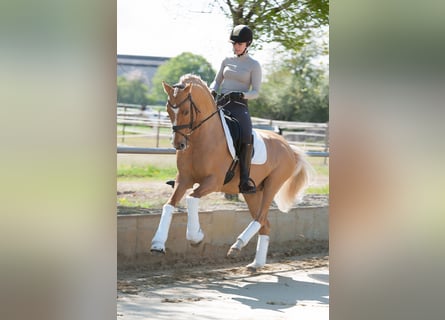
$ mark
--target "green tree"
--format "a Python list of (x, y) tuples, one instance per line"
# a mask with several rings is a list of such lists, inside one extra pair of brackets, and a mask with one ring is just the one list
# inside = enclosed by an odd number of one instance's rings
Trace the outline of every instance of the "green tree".
[(259, 98), (249, 102), (251, 115), (266, 118), (292, 121), (327, 122), (329, 117), (328, 106), (328, 88), (327, 70), (316, 66), (312, 62), (314, 57), (328, 54), (328, 42), (316, 42), (316, 38), (321, 39), (325, 38), (329, 21), (329, 0), (216, 0), (222, 11), (232, 20), (233, 25), (246, 24), (251, 28), (254, 34), (253, 46), (260, 48), (263, 43), (277, 42), (285, 49), (281, 63), (275, 66), (263, 82)]
[(148, 96), (148, 87), (140, 80), (129, 80), (122, 76), (118, 76), (117, 79), (117, 101), (120, 103), (136, 104), (145, 105), (151, 102)]
[(151, 98), (156, 101), (161, 102), (165, 101), (165, 94), (162, 85), (162, 81), (172, 84), (177, 83), (182, 75), (190, 73), (198, 75), (209, 84), (214, 78), (216, 74), (211, 65), (206, 59), (199, 55), (197, 55), (187, 52), (185, 52), (169, 60), (159, 67), (152, 80), (153, 87), (151, 88), (150, 95)]
[(260, 117), (279, 120), (311, 122), (318, 122), (323, 123), (329, 120), (328, 81), (327, 72), (324, 68), (314, 65), (312, 59), (316, 52), (307, 47), (304, 50), (290, 58), (284, 60), (277, 65), (273, 69), (266, 78), (262, 86), (259, 98), (249, 102), (249, 107), (252, 116)]
[(288, 50), (293, 50), (297, 51), (309, 42), (315, 31), (329, 24), (329, 0), (216, 0), (223, 12), (233, 21), (233, 25), (244, 24), (248, 25), (253, 31), (255, 36), (254, 46), (266, 42), (277, 42), (281, 44)]

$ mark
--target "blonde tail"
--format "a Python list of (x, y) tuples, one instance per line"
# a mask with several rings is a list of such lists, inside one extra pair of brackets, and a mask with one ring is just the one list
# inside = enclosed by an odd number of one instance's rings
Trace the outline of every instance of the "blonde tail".
[(294, 153), (296, 162), (295, 168), (293, 173), (283, 184), (275, 196), (274, 200), (277, 205), (279, 210), (283, 212), (288, 212), (294, 205), (295, 203), (300, 202), (306, 188), (309, 184), (313, 176), (315, 171), (311, 165), (308, 161), (303, 151), (296, 147), (291, 145), (291, 147)]

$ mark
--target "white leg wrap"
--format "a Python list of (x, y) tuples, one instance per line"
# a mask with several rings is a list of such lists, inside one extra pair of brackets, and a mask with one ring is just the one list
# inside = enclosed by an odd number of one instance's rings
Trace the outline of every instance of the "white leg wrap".
[(255, 269), (260, 268), (264, 266), (266, 262), (268, 248), (269, 242), (269, 236), (267, 235), (259, 235), (257, 245), (255, 258), (253, 262), (246, 267), (250, 268), (254, 268)]
[(168, 237), (168, 234), (172, 218), (172, 215), (175, 208), (168, 204), (164, 204), (162, 212), (161, 217), (158, 228), (154, 237), (153, 236), (152, 245), (152, 250), (163, 251), (165, 251), (165, 243)]
[(235, 246), (239, 249), (240, 249), (245, 246), (256, 233), (260, 230), (261, 226), (261, 224), (257, 221), (252, 221), (240, 235), (238, 236), (237, 241), (234, 245)]
[(204, 239), (204, 235), (200, 227), (198, 212), (199, 206), (199, 198), (192, 197), (187, 195), (186, 199), (188, 216), (187, 222), (186, 239), (191, 241), (195, 243), (198, 243)]

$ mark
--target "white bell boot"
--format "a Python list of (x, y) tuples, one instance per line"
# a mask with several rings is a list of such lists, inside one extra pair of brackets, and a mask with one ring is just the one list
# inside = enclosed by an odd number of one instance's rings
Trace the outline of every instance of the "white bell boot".
[(188, 217), (187, 222), (186, 239), (191, 241), (195, 245), (199, 244), (204, 238), (204, 234), (200, 227), (198, 211), (199, 207), (199, 203), (200, 199), (195, 197), (187, 196), (186, 198)]
[(168, 234), (172, 218), (173, 211), (176, 208), (169, 204), (165, 204), (162, 211), (161, 218), (159, 223), (158, 228), (152, 241), (151, 251), (155, 253), (161, 253), (165, 254), (165, 243), (168, 237)]
[(258, 269), (264, 266), (266, 262), (267, 255), (269, 243), (269, 236), (267, 235), (259, 235), (258, 238), (257, 246), (256, 250), (256, 254), (253, 262), (248, 265), (247, 266), (248, 269), (255, 272)]

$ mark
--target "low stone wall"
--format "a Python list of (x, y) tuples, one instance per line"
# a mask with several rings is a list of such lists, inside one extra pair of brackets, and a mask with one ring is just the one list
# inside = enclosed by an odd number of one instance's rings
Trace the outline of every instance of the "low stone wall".
[[(201, 227), (205, 234), (203, 242), (197, 247), (193, 247), (185, 238), (187, 219), (187, 213), (174, 213), (166, 246), (166, 255), (159, 257), (150, 254), (151, 241), (156, 231), (161, 215), (123, 215), (117, 217), (117, 248), (118, 268), (134, 267), (141, 266), (158, 268), (168, 264), (190, 264), (211, 263), (224, 259), (229, 248), (235, 241), (237, 237), (252, 220), (250, 213), (246, 210), (231, 211), (227, 210), (204, 212), (199, 213)], [(320, 246), (326, 249), (329, 235), (328, 207), (305, 207), (303, 208), (295, 208), (287, 213), (283, 213), (276, 209), (271, 209), (269, 213), (269, 219), (271, 227), (269, 254), (284, 252), (299, 253), (298, 248)], [(256, 235), (244, 249), (239, 260), (253, 259), (256, 246)]]

